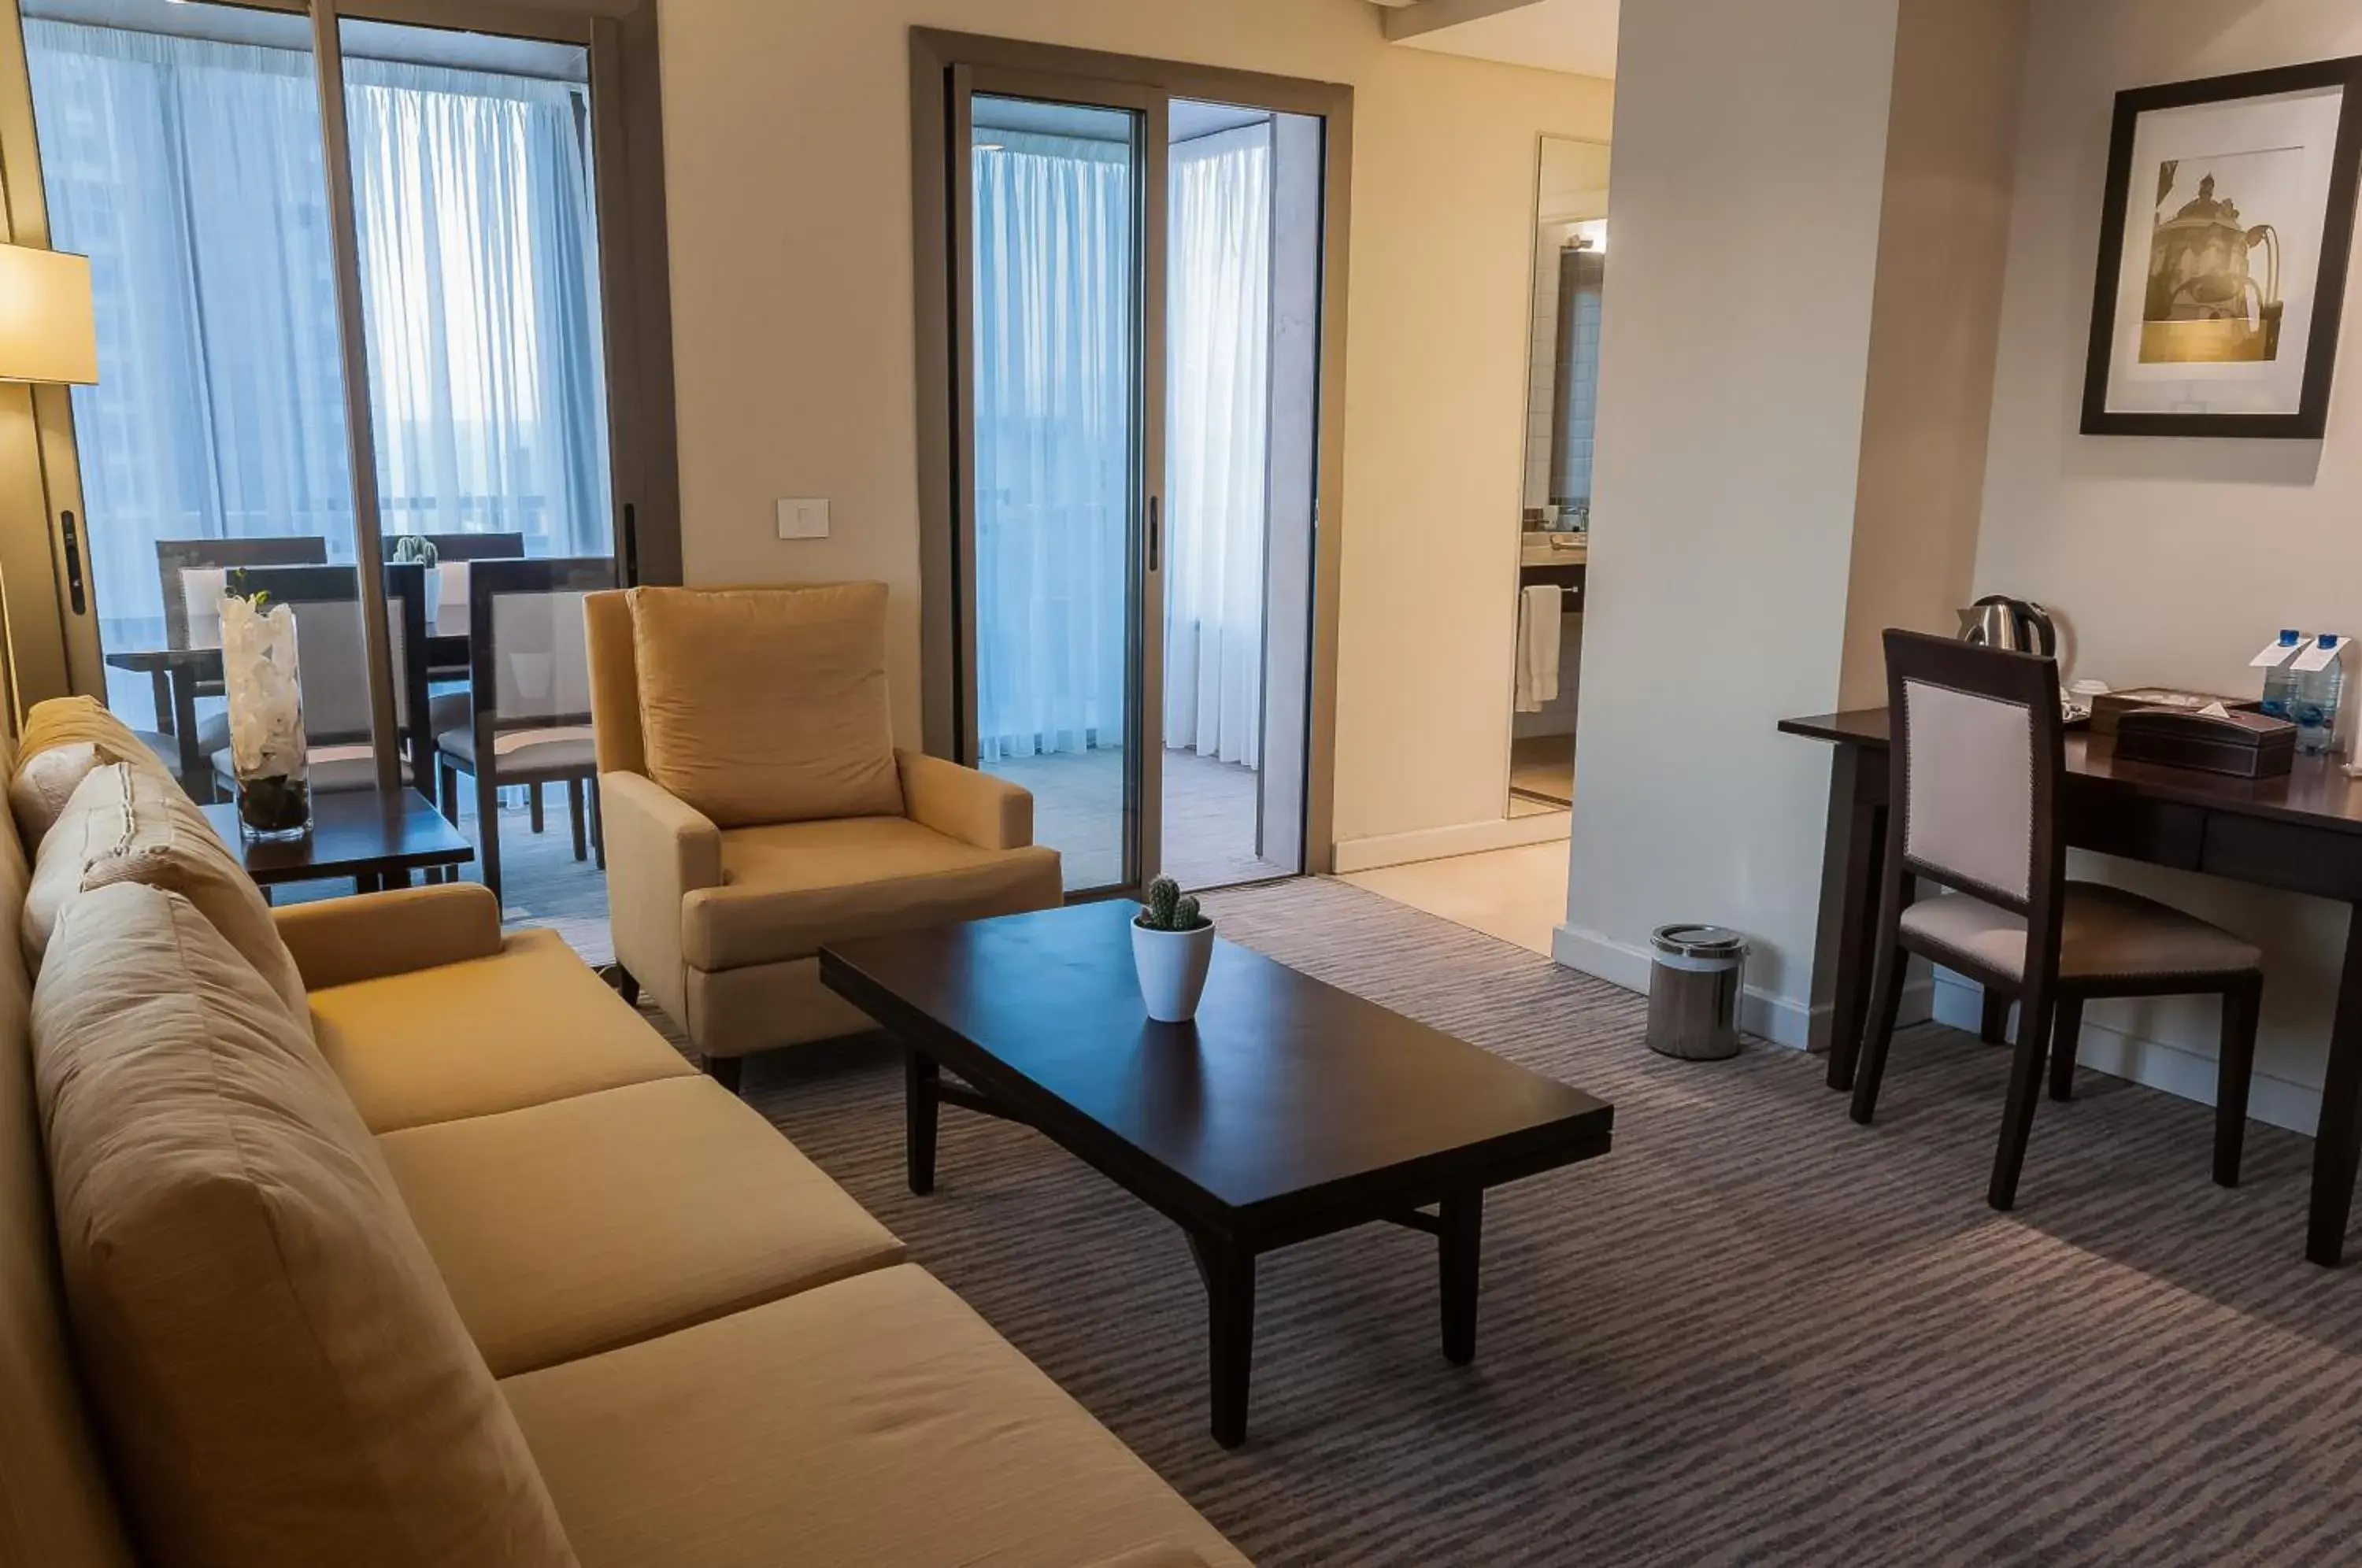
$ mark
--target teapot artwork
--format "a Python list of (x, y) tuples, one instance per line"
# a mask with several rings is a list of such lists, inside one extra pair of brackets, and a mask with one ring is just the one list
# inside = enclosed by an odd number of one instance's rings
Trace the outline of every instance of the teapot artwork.
[[(2216, 363), (2267, 362), (2278, 359), (2284, 304), (2281, 294), (2279, 235), (2271, 224), (2245, 225), (2231, 195), (2221, 192), (2213, 169), (2201, 175), (2195, 195), (2165, 216), (2183, 160), (2168, 159), (2158, 166), (2156, 225), (2152, 239), (2139, 351), (2144, 363)], [(2248, 160), (2235, 157), (2216, 161), (2236, 165)], [(2254, 264), (2260, 251), (2260, 277)]]

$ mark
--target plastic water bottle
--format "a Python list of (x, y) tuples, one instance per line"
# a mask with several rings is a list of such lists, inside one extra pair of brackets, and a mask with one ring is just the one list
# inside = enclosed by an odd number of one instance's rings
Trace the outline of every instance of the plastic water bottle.
[(2292, 668), (2293, 660), (2306, 641), (2300, 630), (2285, 629), (2279, 634), (2279, 646), (2283, 651), (2280, 663), (2268, 668), (2265, 675), (2260, 711), (2269, 717), (2293, 722), (2298, 692), (2301, 678)]
[(2327, 754), (2335, 749), (2342, 693), (2343, 637), (2334, 634), (2323, 634), (2318, 640), (2322, 649), (2334, 655), (2321, 668), (2300, 674), (2293, 717), (2298, 726), (2297, 745), (2299, 752), (2310, 755)]

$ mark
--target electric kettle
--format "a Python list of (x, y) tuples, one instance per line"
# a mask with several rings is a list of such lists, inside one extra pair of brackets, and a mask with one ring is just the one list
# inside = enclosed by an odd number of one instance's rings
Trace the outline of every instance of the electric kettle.
[(1993, 594), (1979, 600), (1974, 605), (1959, 611), (1961, 641), (2056, 658), (2058, 651), (2057, 626), (2051, 615), (2040, 604)]

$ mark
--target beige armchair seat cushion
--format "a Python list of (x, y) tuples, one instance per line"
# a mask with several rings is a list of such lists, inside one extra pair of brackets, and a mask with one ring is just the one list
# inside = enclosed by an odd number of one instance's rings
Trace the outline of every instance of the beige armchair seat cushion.
[(585, 1568), (778, 1568), (783, 1562), (915, 1568), (1243, 1565), (1245, 1559), (1143, 1463), (933, 1277), (909, 1264), (845, 1280), (638, 1345), (502, 1382)]
[(633, 1083), (694, 1075), (695, 1070), (552, 932), (524, 929), (509, 934), (499, 955), (321, 989), (311, 996), (313, 1026), (320, 1049), (373, 1132), (510, 1110)]
[(1062, 898), (1058, 855), (1046, 847), (986, 850), (901, 817), (860, 817), (729, 830), (720, 835), (723, 886), (690, 892), (683, 902), (683, 944), (688, 964), (709, 972), (810, 956), (825, 943), (1048, 907)]
[[(2062, 978), (2085, 979), (2227, 975), (2259, 969), (2260, 949), (2213, 925), (2129, 891), (2103, 884), (2069, 882), (2062, 922), (2060, 972)], [(2014, 977), (2024, 975), (2027, 926), (2021, 917), (1965, 894), (1945, 894), (1913, 904), (1904, 912), (1900, 924), (1904, 934)]]
[(639, 587), (629, 591), (646, 775), (721, 827), (901, 813), (903, 803), (894, 752), (885, 667), (886, 588), (880, 583), (855, 583), (789, 589), (708, 590)]
[(637, 1084), (508, 1112), (389, 1132), (380, 1143), (399, 1189), (474, 1339), (496, 1375), (509, 1375), (632, 1343), (900, 1260), (902, 1245), (749, 1106), (708, 1079), (691, 1077)]
[(178, 893), (188, 899), (267, 981), (299, 1024), (308, 1020), (304, 986), (296, 964), (275, 925), (270, 907), (235, 855), (176, 784), (158, 770), (128, 764), (107, 764), (85, 777), (40, 845), (20, 925), (28, 957), (37, 966), (50, 944), (52, 929), (69, 902), (97, 889), (129, 882)]
[(63, 1276), (76, 1342), (149, 1562), (184, 1568), (410, 1568), (418, 1563), (563, 1565), (575, 1562), (524, 1441), (397, 1198), (378, 1151), (283, 1003), (184, 897), (126, 883), (88, 892), (68, 910), (33, 999), (36, 1072), (52, 1170)]

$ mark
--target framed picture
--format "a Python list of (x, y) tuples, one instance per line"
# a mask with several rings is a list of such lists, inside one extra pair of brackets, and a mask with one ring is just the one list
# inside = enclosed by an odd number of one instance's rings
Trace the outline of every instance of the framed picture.
[(2115, 103), (2081, 418), (2083, 434), (2321, 438), (2325, 424), (2362, 166), (2362, 56), (2123, 92)]

